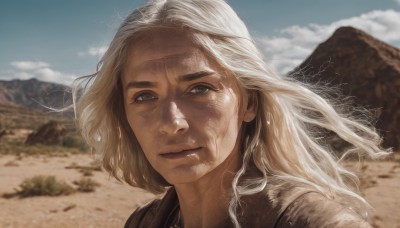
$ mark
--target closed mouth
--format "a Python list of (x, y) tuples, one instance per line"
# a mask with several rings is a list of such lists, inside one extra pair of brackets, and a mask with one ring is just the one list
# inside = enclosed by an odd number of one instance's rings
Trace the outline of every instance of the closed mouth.
[(175, 159), (184, 157), (198, 152), (201, 148), (202, 147), (199, 147), (191, 149), (186, 149), (172, 152), (168, 152), (160, 154), (160, 156), (161, 156), (168, 159)]

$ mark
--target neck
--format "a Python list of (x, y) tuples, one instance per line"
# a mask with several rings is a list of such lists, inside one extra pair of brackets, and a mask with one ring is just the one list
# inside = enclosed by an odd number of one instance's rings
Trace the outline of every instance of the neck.
[(229, 219), (229, 215), (228, 211), (229, 203), (232, 197), (232, 181), (240, 165), (240, 161), (238, 153), (232, 153), (226, 160), (212, 171), (194, 183), (180, 184), (175, 185), (179, 201), (181, 214), (183, 221), (184, 227), (216, 227), (220, 224)]

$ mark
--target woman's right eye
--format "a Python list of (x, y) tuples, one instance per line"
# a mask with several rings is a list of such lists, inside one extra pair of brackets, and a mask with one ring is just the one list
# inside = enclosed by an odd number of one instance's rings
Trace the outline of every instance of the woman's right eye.
[(153, 94), (148, 92), (144, 92), (146, 93), (142, 93), (134, 97), (134, 102), (139, 103), (143, 102), (152, 101), (158, 98)]

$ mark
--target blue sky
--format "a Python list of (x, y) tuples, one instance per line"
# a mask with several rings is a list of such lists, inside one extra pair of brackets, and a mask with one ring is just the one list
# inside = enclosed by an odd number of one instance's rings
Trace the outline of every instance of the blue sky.
[[(50, 81), (67, 84), (75, 77), (95, 72), (96, 64), (101, 55), (106, 49), (118, 25), (131, 10), (144, 3), (144, 0), (121, 0), (117, 1), (101, 0), (0, 0), (0, 80), (37, 78), (41, 80)], [(338, 26), (351, 25), (361, 29), (395, 46), (400, 48), (400, 0), (258, 0), (227, 0), (245, 22), (258, 43), (259, 47), (271, 63), (284, 73), (301, 63), (313, 50), (317, 44), (327, 39)]]

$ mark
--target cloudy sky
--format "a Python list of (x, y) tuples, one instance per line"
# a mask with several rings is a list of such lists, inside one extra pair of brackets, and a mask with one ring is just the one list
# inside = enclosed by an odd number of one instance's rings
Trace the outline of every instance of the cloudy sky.
[[(22, 79), (37, 78), (41, 80), (69, 84), (75, 77), (94, 73), (98, 59), (105, 51), (118, 25), (133, 8), (143, 4), (144, 0), (121, 0), (117, 1), (101, 0), (1, 0), (0, 5), (0, 80)], [(400, 48), (400, 0), (270, 0), (228, 0), (229, 4), (234, 8), (247, 25), (267, 59), (275, 65), (280, 72), (285, 73), (301, 63), (314, 49), (321, 42), (327, 39), (335, 29), (341, 26), (348, 25), (361, 29), (394, 46)]]

